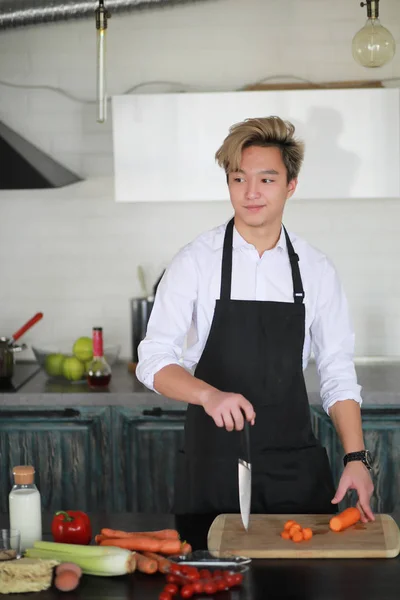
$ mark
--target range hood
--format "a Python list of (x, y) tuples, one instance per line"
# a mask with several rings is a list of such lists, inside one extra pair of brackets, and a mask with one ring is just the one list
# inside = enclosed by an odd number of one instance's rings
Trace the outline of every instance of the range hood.
[(0, 190), (23, 189), (38, 189), (63, 187), (81, 181), (82, 179), (56, 161), (0, 121), (0, 158), (1, 162), (0, 177)]

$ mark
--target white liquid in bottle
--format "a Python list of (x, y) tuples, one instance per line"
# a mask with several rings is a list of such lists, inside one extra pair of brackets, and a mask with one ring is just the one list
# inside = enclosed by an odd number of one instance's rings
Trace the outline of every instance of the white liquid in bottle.
[(33, 546), (33, 543), (42, 539), (42, 530), (41, 501), (40, 494), (34, 482), (34, 469), (30, 466), (20, 466), (13, 469), (15, 483), (9, 495), (10, 528), (19, 530), (21, 535), (21, 552)]

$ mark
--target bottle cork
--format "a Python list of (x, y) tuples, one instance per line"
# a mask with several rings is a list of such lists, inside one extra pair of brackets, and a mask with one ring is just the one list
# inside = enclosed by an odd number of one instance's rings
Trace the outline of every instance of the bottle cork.
[(35, 471), (33, 466), (25, 465), (21, 466), (17, 466), (13, 468), (13, 472), (15, 484), (23, 485), (24, 484), (28, 485), (34, 483), (34, 477)]

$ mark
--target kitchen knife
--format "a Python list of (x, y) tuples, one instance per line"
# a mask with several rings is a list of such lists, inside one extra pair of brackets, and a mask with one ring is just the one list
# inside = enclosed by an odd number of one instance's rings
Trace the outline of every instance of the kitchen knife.
[(242, 443), (241, 455), (238, 460), (238, 473), (239, 495), (240, 511), (243, 524), (246, 530), (248, 530), (251, 504), (251, 470), (250, 447), (250, 423), (245, 419), (243, 430), (240, 432)]

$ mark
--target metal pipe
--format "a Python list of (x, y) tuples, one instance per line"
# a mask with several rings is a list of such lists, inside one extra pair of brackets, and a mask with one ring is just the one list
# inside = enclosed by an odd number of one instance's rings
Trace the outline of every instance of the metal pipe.
[[(93, 17), (97, 4), (96, 0), (17, 0), (0, 0), (0, 30), (2, 30), (30, 25), (35, 25), (88, 17)], [(122, 12), (130, 12), (141, 9), (158, 8), (167, 7), (187, 3), (196, 3), (203, 0), (106, 0), (107, 8), (111, 14)]]

